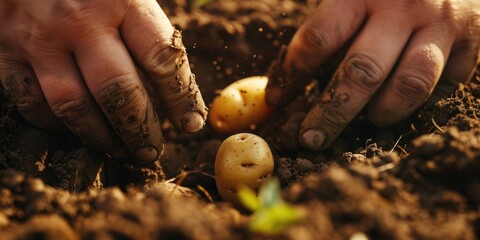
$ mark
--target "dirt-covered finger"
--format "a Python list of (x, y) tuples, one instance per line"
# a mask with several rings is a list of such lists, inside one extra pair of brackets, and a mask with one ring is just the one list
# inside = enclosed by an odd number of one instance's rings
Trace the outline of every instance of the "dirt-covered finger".
[(388, 26), (395, 26), (403, 16), (396, 16), (387, 12), (383, 12), (371, 16), (364, 28), (358, 35), (348, 52), (345, 58), (328, 84), (319, 101), (306, 116), (300, 128), (300, 137), (299, 142), (305, 147), (312, 150), (320, 150), (329, 145), (340, 133), (346, 126), (364, 107), (383, 83), (394, 66), (408, 40), (413, 28), (407, 24), (394, 28)]
[(65, 128), (60, 120), (54, 116), (49, 107), (42, 92), (35, 74), (29, 65), (23, 62), (14, 59), (8, 48), (0, 46), (0, 80), (5, 93), (10, 98), (20, 114), (30, 123), (38, 127), (55, 131), (61, 130)]
[[(455, 34), (444, 34), (449, 32), (448, 26), (435, 26), (425, 28), (414, 35), (406, 49), (403, 56), (391, 78), (382, 91), (369, 106), (369, 117), (376, 125), (383, 126), (387, 126), (395, 123), (407, 117), (427, 100), (439, 80), (448, 58), (455, 38)], [(469, 73), (467, 69), (464, 73)], [(472, 65), (474, 61), (472, 58)]]
[(121, 142), (115, 138), (108, 126), (105, 119), (93, 100), (86, 87), (75, 63), (68, 52), (64, 53), (60, 52), (52, 55), (32, 55), (30, 60), (33, 68), (39, 80), (39, 84), (51, 110), (56, 117), (61, 121), (88, 146), (97, 150), (106, 152), (115, 157), (120, 157), (124, 158), (128, 156), (122, 148)]
[(159, 159), (163, 150), (163, 138), (158, 117), (136, 70), (135, 65), (129, 53), (116, 29), (110, 29), (113, 31), (105, 32), (101, 35), (92, 36), (92, 41), (84, 43), (76, 47), (75, 54), (77, 62), (89, 89), (93, 97), (110, 123), (116, 134), (120, 137), (135, 159), (142, 163), (148, 163), (153, 161)]
[(137, 62), (140, 67), (144, 70), (152, 85), (154, 90), (158, 93), (163, 104), (168, 108), (171, 120), (177, 128), (190, 133), (195, 132), (203, 128), (206, 120), (207, 110), (194, 76), (190, 69), (187, 57), (186, 49), (183, 45), (180, 31), (174, 29), (166, 16), (156, 1), (150, 0), (148, 1), (134, 1), (122, 24), (121, 29), (122, 36)]
[(361, 26), (366, 16), (366, 7), (363, 0), (324, 0), (310, 17), (299, 29), (294, 36), (285, 53), (282, 53), (269, 74), (269, 82), (267, 86), (267, 101), (271, 104), (284, 104), (289, 101), (303, 89), (317, 68), (342, 47), (357, 31)]

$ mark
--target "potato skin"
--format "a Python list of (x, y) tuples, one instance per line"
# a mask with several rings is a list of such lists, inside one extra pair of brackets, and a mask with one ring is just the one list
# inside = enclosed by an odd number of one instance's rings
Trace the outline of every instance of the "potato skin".
[(223, 200), (231, 202), (238, 206), (237, 191), (240, 186), (246, 186), (257, 192), (260, 185), (272, 175), (274, 168), (274, 161), (272, 153), (266, 141), (256, 135), (248, 133), (239, 133), (224, 140), (220, 146), (217, 153), (215, 163), (215, 175), (217, 188)]
[(273, 107), (269, 106), (266, 102), (265, 97), (265, 90), (268, 80), (268, 78), (264, 76), (256, 76), (252, 77), (246, 78), (237, 81), (231, 84), (221, 91), (220, 95), (213, 100), (210, 110), (209, 117), (209, 123), (217, 132), (231, 134), (251, 130), (255, 130), (256, 126), (262, 123), (270, 116), (273, 111)]

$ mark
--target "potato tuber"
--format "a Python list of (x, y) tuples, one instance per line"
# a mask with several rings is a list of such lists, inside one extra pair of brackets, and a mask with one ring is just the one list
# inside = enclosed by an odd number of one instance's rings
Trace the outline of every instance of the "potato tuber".
[(244, 78), (233, 83), (221, 91), (220, 95), (215, 98), (212, 104), (209, 119), (210, 125), (217, 131), (223, 133), (237, 133), (242, 131), (255, 130), (258, 124), (260, 124), (266, 120), (273, 111), (273, 108), (267, 105), (265, 98), (265, 88), (269, 78), (262, 76), (256, 76), (254, 77)]
[(237, 190), (241, 186), (246, 186), (257, 192), (261, 184), (270, 177), (274, 169), (274, 162), (272, 153), (267, 143), (260, 137), (256, 135), (248, 133), (239, 133), (228, 138), (223, 141), (218, 150), (215, 161), (215, 169), (216, 185), (221, 196), (224, 200), (232, 202), (238, 206)]

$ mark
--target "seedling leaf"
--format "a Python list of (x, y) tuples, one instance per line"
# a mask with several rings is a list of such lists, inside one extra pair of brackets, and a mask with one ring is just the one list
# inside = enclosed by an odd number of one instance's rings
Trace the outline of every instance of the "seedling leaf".
[(264, 184), (260, 190), (259, 195), (259, 199), (262, 206), (267, 207), (272, 206), (278, 203), (282, 202), (281, 195), (280, 185), (277, 179), (273, 178), (271, 178)]
[(261, 204), (254, 191), (249, 188), (245, 186), (243, 186), (239, 188), (238, 196), (241, 203), (242, 203), (244, 207), (253, 212), (257, 211), (261, 208)]
[(277, 234), (283, 231), (287, 227), (299, 221), (303, 215), (299, 210), (287, 204), (283, 203), (273, 207), (260, 210), (253, 215), (249, 222), (249, 227), (251, 231), (267, 234)]
[(303, 216), (303, 212), (282, 200), (281, 195), (281, 190), (280, 185), (277, 179), (270, 179), (262, 186), (258, 197), (256, 196), (254, 191), (246, 187), (239, 188), (239, 198), (241, 203), (247, 208), (254, 212), (249, 221), (248, 226), (251, 231), (267, 234), (276, 234), (282, 232), (286, 227), (299, 221)]

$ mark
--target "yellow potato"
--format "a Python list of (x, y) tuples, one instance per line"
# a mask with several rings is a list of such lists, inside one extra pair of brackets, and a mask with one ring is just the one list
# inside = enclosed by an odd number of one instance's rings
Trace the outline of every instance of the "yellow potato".
[(274, 168), (274, 161), (272, 153), (266, 141), (256, 135), (248, 133), (239, 133), (228, 138), (221, 144), (216, 155), (215, 166), (215, 175), (217, 188), (222, 198), (237, 205), (239, 204), (237, 197), (237, 191), (240, 186), (246, 186), (257, 192), (260, 185), (272, 175)]
[(256, 76), (254, 77), (244, 78), (233, 83), (221, 91), (220, 95), (216, 97), (213, 101), (209, 115), (209, 122), (216, 131), (223, 133), (236, 133), (251, 130), (255, 130), (257, 126), (265, 121), (273, 111), (272, 107), (267, 105), (265, 98), (265, 90), (268, 80), (268, 78), (264, 76)]

